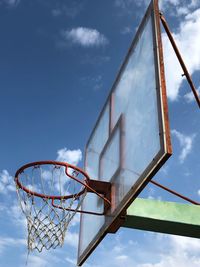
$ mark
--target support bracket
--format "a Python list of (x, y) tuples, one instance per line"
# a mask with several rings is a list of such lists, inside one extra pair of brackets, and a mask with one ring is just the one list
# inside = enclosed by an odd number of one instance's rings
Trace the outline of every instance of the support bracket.
[[(90, 179), (88, 185), (98, 193), (103, 195), (110, 203), (110, 206), (108, 202), (104, 201), (104, 213), (103, 211), (102, 215), (107, 213), (107, 212), (111, 207), (111, 183), (109, 182), (94, 180)], [(87, 192), (89, 192), (93, 193), (93, 191), (89, 189), (87, 189)]]
[(185, 76), (190, 86), (197, 103), (199, 108), (200, 108), (200, 98), (194, 85), (191, 77), (189, 73), (181, 55), (174, 39), (168, 25), (166, 20), (162, 13), (160, 13), (160, 19), (167, 35), (172, 46), (179, 62), (182, 68), (183, 72), (182, 76)]

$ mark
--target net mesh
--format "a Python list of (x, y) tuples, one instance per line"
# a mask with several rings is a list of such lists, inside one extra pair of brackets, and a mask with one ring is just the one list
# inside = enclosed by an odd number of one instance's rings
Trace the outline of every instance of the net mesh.
[[(27, 239), (28, 250), (31, 251), (35, 249), (41, 252), (44, 248), (48, 250), (51, 248), (55, 248), (63, 245), (66, 232), (69, 224), (80, 207), (86, 193), (86, 191), (80, 196), (77, 194), (83, 189), (82, 185), (67, 176), (65, 172), (65, 167), (54, 165), (40, 165), (25, 169), (20, 175), (20, 181), (24, 186), (30, 190), (41, 194), (58, 196), (73, 195), (73, 197), (68, 199), (62, 198), (58, 200), (55, 200), (57, 208), (52, 205), (52, 199), (46, 197), (42, 198), (26, 192), (17, 186), (17, 192), (21, 208), (27, 219), (28, 239)], [(77, 178), (82, 181), (84, 181), (84, 176), (79, 172), (72, 169), (67, 170), (72, 176)], [(70, 211), (65, 209), (72, 209), (75, 211)]]

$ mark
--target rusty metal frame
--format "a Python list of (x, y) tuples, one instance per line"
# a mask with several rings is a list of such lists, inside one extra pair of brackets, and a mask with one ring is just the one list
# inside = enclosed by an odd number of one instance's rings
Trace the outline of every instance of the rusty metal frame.
[(158, 46), (154, 48), (159, 50), (157, 54), (159, 58), (155, 59), (159, 62), (159, 69), (155, 71), (157, 71), (160, 78), (160, 82), (161, 90), (162, 93), (160, 97), (161, 97), (161, 103), (163, 104), (164, 116), (164, 122), (163, 129), (160, 129), (160, 134), (164, 133), (166, 137), (166, 141), (165, 148), (168, 154), (171, 155), (172, 153), (172, 147), (170, 133), (169, 117), (168, 110), (167, 94), (165, 76), (164, 60), (163, 51), (160, 22), (159, 16), (160, 14), (158, 0), (154, 0), (154, 9), (155, 23), (155, 27), (153, 27), (153, 30), (156, 29), (155, 36), (156, 36), (157, 44)]
[(178, 196), (176, 197), (182, 198), (182, 199), (191, 203), (195, 205), (200, 205), (200, 203), (189, 198), (171, 189), (167, 187), (162, 185), (159, 183), (155, 181), (151, 180), (150, 182), (158, 187), (159, 187), (164, 190), (167, 191), (172, 194)]
[[(170, 135), (167, 98), (165, 81), (164, 70), (164, 66), (162, 45), (160, 25), (160, 17), (158, 5), (158, 0), (152, 0), (142, 21), (120, 69), (117, 75), (117, 77), (111, 89), (111, 91), (94, 127), (86, 146), (87, 149), (100, 120), (107, 105), (111, 105), (109, 109), (109, 117), (111, 121), (109, 123), (109, 134), (112, 134), (113, 127), (114, 127), (112, 118), (113, 118), (114, 103), (113, 94), (116, 87), (127, 64), (129, 57), (138, 41), (140, 34), (144, 27), (148, 18), (151, 17), (153, 24), (154, 22), (153, 29), (154, 41), (153, 46), (157, 56), (154, 59), (158, 68), (155, 69), (158, 104), (158, 114), (159, 118), (158, 119), (159, 123), (160, 141), (161, 149), (149, 165), (136, 183), (128, 193), (119, 206), (112, 214), (107, 214), (108, 217), (103, 226), (82, 253), (78, 255), (78, 266), (82, 265), (87, 258), (106, 235), (108, 233), (114, 233), (123, 223), (125, 218), (126, 210), (132, 202), (139, 194), (160, 168), (172, 154), (172, 149)], [(112, 216), (112, 222), (107, 225), (111, 218)], [(164, 135), (164, 143), (162, 140)], [(82, 240), (80, 236), (78, 240)], [(80, 252), (80, 245), (79, 250)]]
[(181, 66), (184, 73), (183, 76), (185, 76), (189, 84), (195, 98), (199, 108), (200, 108), (200, 98), (194, 85), (191, 77), (189, 73), (181, 55), (175, 41), (167, 23), (167, 22), (163, 14), (161, 12), (160, 15), (160, 19), (168, 37), (176, 55), (179, 62)]
[[(101, 113), (97, 121), (93, 131), (90, 137), (87, 146), (89, 143), (90, 139), (94, 132), (101, 118), (103, 112), (105, 108), (108, 103), (110, 104), (109, 119), (110, 117), (109, 126), (109, 134), (112, 135), (112, 130), (116, 129), (114, 124), (113, 126), (113, 120), (114, 100), (113, 93), (117, 84), (126, 65), (126, 63), (133, 48), (139, 37), (140, 30), (145, 22), (145, 20), (149, 13), (153, 11), (153, 17), (152, 21), (156, 23), (153, 26), (153, 34), (155, 35), (156, 41), (154, 44), (154, 49), (157, 50), (157, 56), (155, 59), (158, 63), (159, 67), (155, 70), (160, 79), (158, 84), (157, 80), (157, 90), (161, 92), (161, 94), (157, 94), (158, 99), (158, 103), (162, 103), (157, 107), (163, 113), (158, 115), (159, 117), (159, 121), (161, 121), (161, 116), (164, 116), (164, 121), (163, 125), (159, 125), (160, 129), (160, 136), (165, 135), (164, 143), (162, 142), (162, 138), (160, 138), (161, 142), (161, 146), (166, 153), (156, 165), (154, 163), (154, 169), (148, 175), (148, 171), (151, 170), (152, 164), (147, 167), (147, 171), (141, 176), (147, 175), (147, 179), (141, 184), (141, 179), (134, 187), (138, 189), (136, 193), (133, 197), (133, 191), (127, 196), (126, 201), (127, 201), (124, 205), (124, 209), (121, 209), (119, 214), (112, 222), (109, 228), (102, 234), (98, 235), (99, 240), (97, 240), (97, 236), (93, 239), (91, 243), (96, 240), (93, 245), (90, 244), (90, 251), (87, 247), (80, 258), (79, 256), (79, 265), (81, 265), (90, 254), (104, 237), (108, 233), (113, 233), (123, 224), (125, 217), (127, 209), (131, 201), (133, 201), (146, 185), (149, 181), (156, 185), (194, 204), (199, 205), (199, 203), (192, 200), (182, 195), (151, 180), (151, 179), (158, 170), (171, 155), (172, 153), (172, 148), (170, 136), (170, 129), (169, 124), (168, 109), (166, 88), (164, 70), (164, 64), (162, 43), (161, 34), (160, 21), (161, 21), (170, 41), (185, 75), (193, 93), (197, 103), (200, 109), (200, 99), (190, 76), (182, 58), (171, 33), (164, 17), (159, 10), (158, 0), (152, 0), (149, 8), (148, 9), (131, 46), (117, 76), (107, 100)], [(106, 144), (101, 154), (103, 154), (106, 148), (107, 144)], [(154, 160), (156, 162), (159, 155), (157, 155)], [(158, 88), (159, 85), (162, 88)], [(110, 136), (108, 142), (111, 138)]]

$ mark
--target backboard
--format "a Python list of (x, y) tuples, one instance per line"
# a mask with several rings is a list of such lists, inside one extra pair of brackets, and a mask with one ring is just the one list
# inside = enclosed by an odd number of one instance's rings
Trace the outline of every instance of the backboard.
[[(107, 233), (116, 231), (119, 224), (119, 218), (136, 197), (169, 157), (172, 154), (171, 147), (165, 82), (159, 14), (159, 10), (157, 0), (153, 0), (150, 4), (133, 41), (126, 57), (120, 69), (115, 81), (86, 146), (85, 155), (85, 170), (89, 175), (91, 179), (110, 182), (111, 186), (112, 203), (111, 208), (105, 216), (101, 216), (81, 214), (80, 234), (79, 238), (78, 261), (79, 266), (84, 262)], [(102, 212), (105, 204), (94, 194), (88, 193), (83, 202), (82, 209), (98, 212)]]

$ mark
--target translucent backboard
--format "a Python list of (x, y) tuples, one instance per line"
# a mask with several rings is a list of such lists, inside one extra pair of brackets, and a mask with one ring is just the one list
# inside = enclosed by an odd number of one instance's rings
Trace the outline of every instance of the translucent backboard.
[[(160, 28), (159, 11), (157, 1), (152, 1), (145, 15), (133, 41), (124, 62), (121, 67), (110, 93), (94, 128), (87, 144), (85, 154), (85, 171), (90, 175), (91, 179), (110, 182), (111, 186), (112, 206), (105, 216), (100, 216), (83, 214), (81, 216), (78, 257), (78, 266), (83, 263), (107, 233), (116, 231), (117, 221), (127, 208), (150, 180), (169, 157), (171, 153), (170, 133), (168, 123), (167, 104)], [(97, 212), (102, 212), (104, 208), (104, 202), (92, 193), (88, 193), (82, 205), (83, 210), (87, 210)]]

